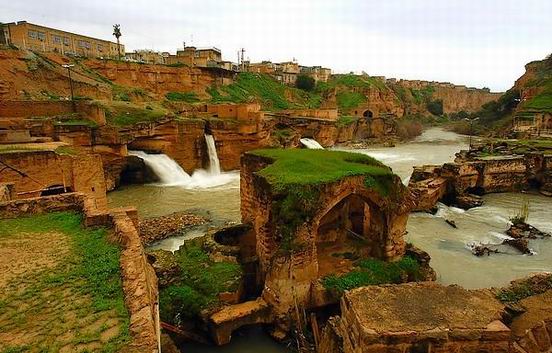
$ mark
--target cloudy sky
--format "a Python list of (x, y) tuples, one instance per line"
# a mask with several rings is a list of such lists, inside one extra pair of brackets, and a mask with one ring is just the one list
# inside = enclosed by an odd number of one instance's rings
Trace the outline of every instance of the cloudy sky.
[(87, 1), (65, 0), (0, 0), (0, 21), (7, 22), (22, 20), (112, 40), (112, 24), (120, 22), (123, 34), (122, 41), (129, 50), (145, 48), (173, 52), (185, 42), (199, 47), (215, 46), (221, 49), (226, 60), (236, 61), (238, 48), (246, 48), (246, 57), (254, 61), (268, 60), (281, 61), (296, 59), (303, 65), (324, 65), (337, 72), (364, 71), (370, 74), (401, 78), (446, 81), (500, 91), (508, 89), (524, 71), (524, 63), (543, 58), (552, 52), (552, 0), (270, 0), (93, 0)]

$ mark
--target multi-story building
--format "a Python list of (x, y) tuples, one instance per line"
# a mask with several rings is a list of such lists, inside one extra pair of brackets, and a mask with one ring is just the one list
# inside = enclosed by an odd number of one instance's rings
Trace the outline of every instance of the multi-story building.
[(6, 45), (15, 45), (21, 49), (25, 49), (46, 52), (57, 52), (61, 54), (68, 54), (85, 56), (90, 57), (117, 57), (119, 54), (124, 55), (124, 45), (108, 41), (73, 33), (51, 28), (34, 24), (24, 21), (1, 24), (2, 29), (0, 39)]
[(178, 49), (176, 55), (170, 55), (168, 59), (168, 64), (176, 64), (178, 63), (185, 64), (191, 67), (212, 67), (217, 65), (222, 61), (222, 57), (220, 49), (214, 47), (206, 48), (198, 48), (191, 46), (182, 49)]
[(302, 66), (300, 68), (300, 72), (307, 75), (311, 76), (317, 82), (321, 81), (322, 82), (327, 82), (331, 76), (332, 71), (328, 68), (324, 68), (320, 66), (314, 66), (310, 67)]
[(294, 62), (284, 62), (275, 64), (275, 73), (276, 79), (284, 84), (289, 85), (293, 85), (296, 83), (297, 77), (300, 71), (298, 63)]
[(167, 60), (170, 55), (168, 52), (157, 52), (152, 50), (145, 49), (141, 50), (135, 50), (134, 52), (130, 52), (125, 54), (125, 59), (129, 61), (151, 64), (167, 64)]

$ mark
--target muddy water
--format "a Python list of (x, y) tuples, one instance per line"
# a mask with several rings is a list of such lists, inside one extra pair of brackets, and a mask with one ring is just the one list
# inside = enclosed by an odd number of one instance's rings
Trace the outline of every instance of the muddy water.
[[(473, 256), (466, 245), (475, 242), (499, 243), (508, 225), (508, 220), (519, 208), (525, 199), (530, 201), (530, 211), (529, 222), (542, 230), (552, 232), (552, 198), (531, 194), (496, 194), (484, 196), (485, 206), (467, 211), (442, 206), (436, 216), (421, 213), (411, 214), (408, 225), (408, 240), (428, 252), (432, 258), (432, 265), (438, 273), (438, 281), (445, 284), (455, 283), (470, 288), (475, 288), (506, 285), (510, 280), (538, 271), (552, 271), (552, 240), (535, 240), (530, 243), (536, 255), (526, 256), (514, 254), (502, 254), (481, 258)], [(238, 178), (228, 184), (213, 188), (191, 190), (178, 187), (163, 187), (150, 185), (125, 187), (109, 194), (110, 206), (136, 205), (142, 217), (162, 215), (177, 211), (199, 209), (208, 211), (213, 219), (218, 222), (225, 220), (239, 221), (239, 182)], [(453, 160), (456, 152), (467, 147), (467, 138), (435, 127), (426, 131), (414, 141), (391, 148), (374, 148), (354, 151), (371, 155), (390, 166), (407, 183), (414, 165), (431, 164), (441, 164)], [(255, 332), (239, 337), (226, 347), (214, 349), (198, 346), (185, 346), (185, 352), (256, 352), (262, 350), (268, 352), (287, 352), (284, 348), (274, 345), (265, 335)], [(178, 239), (172, 239), (157, 245), (157, 248), (176, 249), (187, 235)], [(445, 219), (454, 219), (459, 229), (453, 229), (445, 223)], [(197, 229), (190, 237), (197, 236)]]

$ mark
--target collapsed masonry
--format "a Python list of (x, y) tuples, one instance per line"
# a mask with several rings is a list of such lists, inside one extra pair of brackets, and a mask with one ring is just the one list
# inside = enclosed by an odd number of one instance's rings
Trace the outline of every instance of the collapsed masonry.
[[(271, 322), (284, 332), (289, 332), (293, 319), (289, 316), (297, 306), (307, 309), (321, 307), (338, 302), (337, 298), (329, 293), (321, 283), (321, 279), (332, 274), (346, 274), (355, 267), (353, 261), (342, 258), (339, 254), (352, 253), (361, 258), (374, 258), (386, 261), (399, 260), (405, 253), (404, 235), (411, 203), (408, 192), (399, 179), (389, 168), (367, 156), (341, 152), (318, 150), (261, 150), (243, 154), (241, 164), (241, 202), (242, 222), (252, 225), (252, 230), (241, 240), (242, 258), (256, 263), (255, 285), (262, 290), (260, 306), (269, 317), (256, 322)], [(226, 331), (228, 341), (232, 331)], [(216, 336), (222, 336), (215, 327)], [(265, 305), (271, 307), (268, 312)]]
[(417, 195), (414, 211), (430, 211), (440, 201), (463, 208), (469, 208), (480, 204), (480, 200), (472, 196), (490, 193), (518, 191), (536, 187), (541, 193), (548, 195), (552, 194), (552, 156), (541, 153), (529, 153), (522, 155), (478, 157), (467, 158), (463, 156), (466, 151), (461, 151), (454, 163), (447, 163), (441, 166), (430, 165), (415, 167), (408, 187)]

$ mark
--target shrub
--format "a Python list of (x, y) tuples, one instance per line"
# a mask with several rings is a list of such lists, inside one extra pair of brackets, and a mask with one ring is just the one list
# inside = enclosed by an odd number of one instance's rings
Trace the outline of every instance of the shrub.
[(530, 205), (528, 200), (527, 200), (525, 201), (524, 201), (519, 210), (517, 214), (511, 217), (510, 220), (514, 225), (526, 223), (527, 220), (529, 216), (529, 205)]
[(443, 100), (435, 100), (428, 102), (426, 105), (427, 110), (432, 114), (436, 116), (440, 116), (443, 115)]
[(314, 79), (314, 78), (305, 74), (300, 74), (297, 76), (296, 83), (296, 87), (299, 89), (306, 91), (313, 91), (315, 87), (316, 83)]

